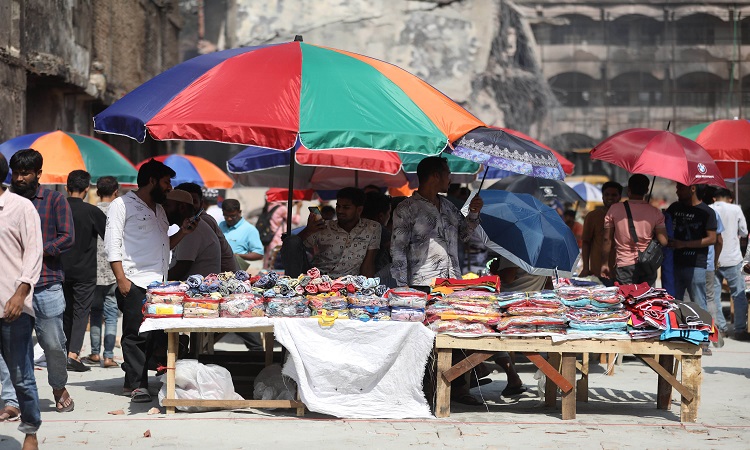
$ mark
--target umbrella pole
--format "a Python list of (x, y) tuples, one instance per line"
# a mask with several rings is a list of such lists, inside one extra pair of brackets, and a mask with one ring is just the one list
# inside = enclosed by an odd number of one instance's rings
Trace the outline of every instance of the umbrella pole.
[(477, 194), (478, 195), (480, 191), (481, 191), (487, 175), (489, 167), (490, 166), (486, 165), (485, 171), (479, 187)]
[(292, 227), (293, 205), (294, 176), (295, 170), (295, 159), (296, 145), (291, 148), (290, 153), (290, 159), (289, 180), (288, 184), (287, 215), (287, 228), (286, 232), (288, 236), (291, 236)]
[(359, 188), (359, 171), (357, 170), (356, 169), (354, 174), (355, 176), (355, 188)]
[(646, 198), (646, 201), (650, 203), (651, 202), (651, 198), (655, 182), (656, 175), (652, 179), (652, 181), (650, 189), (648, 194)]
[(739, 205), (739, 187), (738, 166), (738, 161), (734, 161), (735, 171), (735, 204)]

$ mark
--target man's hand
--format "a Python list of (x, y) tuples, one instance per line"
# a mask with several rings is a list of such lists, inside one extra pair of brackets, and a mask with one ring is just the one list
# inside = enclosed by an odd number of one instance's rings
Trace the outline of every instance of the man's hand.
[(750, 274), (750, 264), (745, 264), (743, 267), (743, 271), (746, 273)]
[(127, 296), (132, 286), (132, 282), (126, 278), (122, 278), (124, 279), (117, 279), (117, 288), (123, 296)]
[(197, 227), (198, 222), (200, 222), (200, 217), (189, 217), (191, 218), (186, 218), (183, 222), (181, 226), (181, 230), (185, 235), (192, 233)]
[(4, 320), (10, 322), (11, 322), (19, 318), (23, 310), (24, 300), (24, 296), (16, 292), (8, 301), (5, 306), (5, 313)]
[(308, 222), (306, 226), (299, 234), (300, 238), (304, 240), (311, 235), (316, 233), (324, 229), (326, 225), (326, 221), (314, 214), (310, 214), (308, 218)]
[(469, 205), (469, 211), (472, 212), (479, 213), (481, 210), (483, 206), (483, 202), (482, 198), (478, 195), (477, 195), (475, 196), (474, 196)]
[(601, 268), (601, 275), (599, 275), (603, 278), (611, 278), (610, 275), (611, 270), (608, 264), (603, 264)]
[(675, 249), (680, 249), (685, 248), (685, 242), (683, 241), (678, 240), (670, 239), (668, 243), (668, 247)]

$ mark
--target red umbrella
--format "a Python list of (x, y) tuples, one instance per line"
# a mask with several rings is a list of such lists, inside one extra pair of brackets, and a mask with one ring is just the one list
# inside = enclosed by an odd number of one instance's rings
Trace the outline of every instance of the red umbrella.
[(507, 133), (526, 140), (530, 141), (535, 144), (539, 146), (552, 152), (557, 159), (560, 163), (566, 175), (569, 175), (573, 173), (575, 165), (572, 161), (569, 160), (553, 149), (549, 147), (543, 143), (535, 139), (530, 137), (522, 132), (511, 129), (498, 127), (490, 127), (501, 129)]
[[(273, 202), (284, 201), (288, 201), (288, 196), (289, 190), (284, 188), (271, 188), (266, 191), (265, 196), (266, 202), (272, 203)], [(293, 200), (306, 200), (308, 201), (312, 199), (315, 191), (311, 189), (299, 190), (295, 189), (293, 192)]]
[(622, 130), (606, 139), (593, 148), (590, 154), (591, 158), (606, 161), (626, 169), (628, 172), (662, 177), (687, 185), (708, 184), (726, 187), (717, 165), (703, 147), (691, 140), (668, 131), (639, 128)]
[(743, 119), (738, 120), (719, 120), (712, 122), (699, 124), (682, 131), (680, 135), (693, 139), (704, 148), (715, 161), (724, 178), (739, 178), (750, 172), (750, 121)]

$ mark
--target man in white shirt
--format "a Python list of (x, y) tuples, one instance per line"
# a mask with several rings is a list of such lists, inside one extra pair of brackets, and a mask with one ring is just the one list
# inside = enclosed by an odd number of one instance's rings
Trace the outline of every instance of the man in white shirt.
[(750, 335), (747, 331), (747, 325), (748, 303), (745, 292), (745, 283), (742, 271), (743, 259), (740, 247), (740, 238), (748, 236), (747, 223), (741, 208), (737, 205), (731, 204), (732, 194), (728, 189), (720, 188), (714, 194), (714, 202), (711, 206), (719, 215), (724, 226), (723, 241), (723, 246), (718, 258), (718, 263), (715, 268), (716, 282), (714, 287), (715, 291), (715, 300), (720, 302), (722, 280), (726, 279), (729, 286), (734, 304), (734, 338), (738, 340), (750, 340)]
[[(206, 221), (201, 221), (196, 224), (195, 231), (186, 237), (174, 248), (171, 266), (168, 273), (168, 280), (185, 280), (189, 275), (198, 274), (205, 276), (212, 273), (219, 273), (221, 269), (221, 252), (218, 238)], [(174, 189), (167, 194), (167, 200), (164, 206), (170, 224), (179, 224), (194, 215), (193, 198), (191, 194), (186, 191), (178, 189)]]
[(112, 201), (108, 210), (105, 243), (108, 260), (116, 279), (117, 287), (115, 294), (119, 308), (123, 314), (121, 346), (124, 360), (122, 366), (125, 376), (123, 390), (131, 394), (131, 400), (135, 402), (151, 402), (146, 373), (146, 334), (139, 334), (139, 328), (143, 319), (142, 304), (148, 285), (153, 282), (164, 282), (168, 271), (170, 249), (195, 228), (187, 219), (177, 233), (170, 237), (167, 233), (169, 226), (165, 211), (161, 205), (166, 199), (166, 195), (172, 189), (170, 180), (176, 173), (164, 164), (153, 159), (141, 166), (137, 177), (138, 190), (130, 192)]

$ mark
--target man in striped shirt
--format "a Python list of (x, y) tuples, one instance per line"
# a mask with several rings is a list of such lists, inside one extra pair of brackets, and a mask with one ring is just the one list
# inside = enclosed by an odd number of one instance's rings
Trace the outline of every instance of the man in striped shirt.
[(43, 241), (43, 260), (41, 274), (34, 290), (33, 305), (36, 318), (35, 329), (39, 343), (44, 351), (48, 372), (48, 381), (53, 390), (56, 411), (67, 412), (74, 410), (74, 403), (66, 388), (67, 380), (67, 359), (66, 340), (63, 328), (63, 314), (66, 306), (62, 288), (64, 277), (60, 256), (72, 247), (75, 239), (72, 215), (67, 200), (62, 193), (41, 188), (39, 181), (42, 174), (43, 159), (40, 153), (32, 149), (17, 151), (10, 159), (10, 167), (12, 171), (11, 190), (16, 194), (31, 200), (40, 216)]

